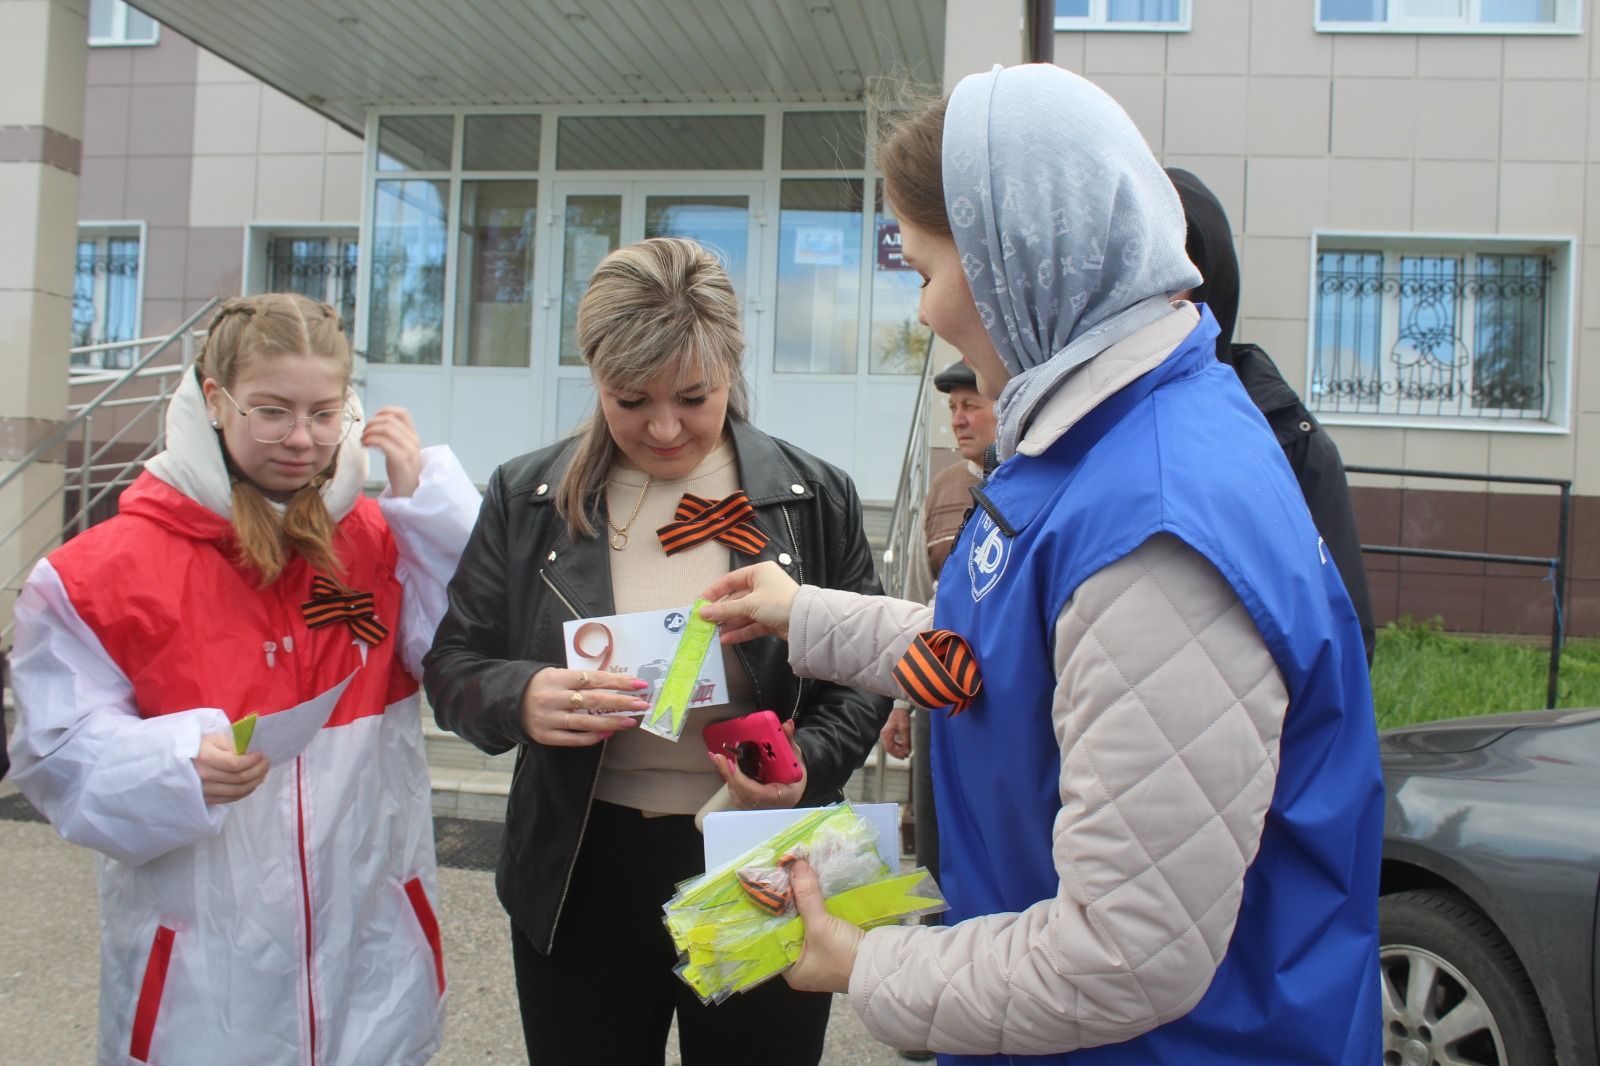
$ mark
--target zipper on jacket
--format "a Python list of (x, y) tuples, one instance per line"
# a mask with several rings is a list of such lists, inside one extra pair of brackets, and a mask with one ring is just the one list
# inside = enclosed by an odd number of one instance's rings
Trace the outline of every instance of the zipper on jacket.
[(313, 931), (308, 868), (306, 858), (306, 842), (303, 777), (304, 755), (296, 757), (296, 780), (297, 847), (304, 913), (305, 945), (305, 956), (310, 1054), (309, 1060), (313, 1063), (317, 1062), (317, 1035), (313, 964)]
[[(796, 574), (795, 579), (797, 584), (805, 584), (803, 563), (799, 551), (799, 543), (789, 513), (787, 505), (779, 505), (789, 537), (789, 542), (793, 551), (793, 558)], [(797, 678), (794, 705), (788, 717), (789, 721), (796, 721), (805, 689), (805, 680)]]
[[(571, 882), (581, 850), (596, 791), (608, 741), (601, 741), (598, 759), (588, 795), (575, 849), (565, 877), (546, 948), (546, 954), (552, 952), (558, 926), (570, 888)], [(545, 570), (541, 569), (540, 576), (546, 585), (568, 609), (575, 619), (584, 617), (557, 586)], [(513, 790), (522, 767), (528, 760), (525, 756), (515, 769), (511, 786)]]

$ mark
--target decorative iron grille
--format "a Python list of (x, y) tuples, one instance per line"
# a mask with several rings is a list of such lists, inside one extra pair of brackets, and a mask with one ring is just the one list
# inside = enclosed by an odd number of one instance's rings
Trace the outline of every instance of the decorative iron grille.
[(1316, 324), (1311, 391), (1312, 406), (1319, 412), (1497, 420), (1546, 420), (1549, 416), (1553, 367), (1549, 341), (1549, 288), (1554, 269), (1548, 256), (1533, 254), (1392, 254), (1325, 250), (1318, 257)]
[[(137, 331), (138, 309), (139, 242), (137, 238), (112, 237), (108, 240), (82, 239), (77, 242), (72, 313), (72, 348), (133, 340)], [(72, 366), (100, 368), (127, 368), (138, 354), (130, 348), (72, 356)]]
[(345, 332), (352, 335), (355, 321), (359, 245), (353, 241), (332, 241), (333, 251), (329, 250), (330, 241), (319, 238), (274, 238), (268, 245), (268, 275), (270, 291), (299, 293), (319, 302), (329, 302), (339, 311)]

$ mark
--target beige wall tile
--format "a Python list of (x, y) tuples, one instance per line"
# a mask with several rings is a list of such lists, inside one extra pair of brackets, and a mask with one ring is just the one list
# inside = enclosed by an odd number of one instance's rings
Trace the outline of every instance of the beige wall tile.
[(262, 87), (259, 83), (238, 83), (212, 82), (196, 85), (193, 148), (194, 155), (227, 155), (254, 154), (257, 149)]
[(322, 151), (325, 139), (325, 119), (299, 102), (269, 87), (262, 89), (261, 120), (259, 139), (260, 151), (264, 154), (282, 153), (291, 154), (303, 154)]
[(1251, 77), (1248, 90), (1248, 150), (1251, 155), (1294, 155), (1323, 156), (1327, 154), (1329, 142), (1329, 83), (1325, 78)]
[(1334, 81), (1332, 96), (1332, 153), (1337, 156), (1397, 158), (1411, 158), (1414, 148), (1415, 98), (1416, 84), (1413, 80), (1385, 78), (1341, 78)]
[(1418, 35), (1418, 73), (1421, 78), (1481, 78), (1498, 79), (1501, 74), (1503, 45), (1504, 38), (1491, 36)]
[[(1235, 332), (1235, 341), (1257, 344), (1269, 354), (1290, 386), (1303, 396), (1306, 391), (1307, 321), (1303, 317), (1282, 319), (1262, 318), (1242, 318)], [(1259, 306), (1258, 293), (1247, 287), (1244, 291), (1244, 308), (1248, 310)], [(1301, 307), (1306, 299), (1302, 295)]]
[(349, 223), (355, 225), (359, 223), (362, 197), (362, 157), (358, 155), (327, 155), (324, 161), (323, 172), (322, 217), (324, 221)]
[(319, 219), (323, 216), (321, 199), (323, 179), (322, 168), (323, 158), (320, 153), (315, 155), (260, 156), (257, 162), (257, 178), (254, 220), (263, 221), (302, 221)]
[(91, 86), (84, 88), (85, 95), (82, 148), (84, 157), (103, 155), (124, 155), (128, 149), (130, 102), (130, 90), (124, 86)]
[(1413, 227), (1421, 233), (1493, 233), (1498, 228), (1499, 206), (1499, 170), (1495, 163), (1487, 162), (1438, 162), (1426, 160), (1415, 163), (1413, 214)]
[(1600, 165), (1591, 165), (1586, 168), (1586, 189), (1583, 234), (1586, 242), (1592, 244), (1600, 244)]
[(1583, 248), (1581, 254), (1582, 261), (1579, 294), (1580, 306), (1576, 320), (1583, 330), (1600, 329), (1600, 247), (1590, 245)]
[(1326, 159), (1268, 158), (1251, 157), (1246, 163), (1246, 209), (1244, 218), (1233, 223), (1245, 233), (1256, 236), (1308, 237), (1311, 231), (1325, 224), (1328, 187), (1328, 168)]
[(1332, 35), (1315, 33), (1310, 5), (1267, 0), (1253, 4), (1250, 49), (1250, 70), (1252, 74), (1327, 75), (1331, 73), (1333, 44)]
[(1238, 74), (1248, 70), (1250, 29), (1250, 0), (1207, 0), (1193, 6), (1190, 32), (1168, 35), (1167, 52), (1167, 73), (1220, 74)]
[(1328, 226), (1342, 229), (1387, 231), (1412, 229), (1413, 164), (1407, 160), (1334, 159), (1330, 163)]
[(1131, 117), (1153, 151), (1159, 151), (1163, 143), (1164, 121), (1164, 79), (1158, 76), (1105, 74), (1094, 79), (1096, 83), (1117, 101)]
[(230, 297), (241, 293), (244, 232), (241, 227), (217, 227), (213, 228), (190, 228), (187, 233), (186, 289), (189, 300), (203, 300), (215, 296)]
[(54, 2), (13, 0), (0, 7), (0, 71), (4, 72), (3, 90), (0, 94), (0, 125), (44, 125), (73, 137), (81, 137), (87, 53), (87, 26), (85, 18)]
[(1084, 57), (1084, 38), (1088, 35), (1081, 33), (1059, 33), (1055, 35), (1053, 59), (1055, 63), (1077, 73), (1083, 73)]
[[(1409, 429), (1405, 433), (1400, 465), (1410, 469), (1433, 470), (1456, 473), (1476, 473), (1488, 471), (1490, 433), (1472, 431)], [(1416, 479), (1418, 487), (1438, 489), (1450, 487), (1445, 481)]]
[(1585, 167), (1577, 163), (1535, 163), (1505, 162), (1501, 167), (1499, 230), (1506, 233), (1526, 233), (1576, 235), (1581, 229), (1581, 217), (1575, 206), (1583, 202)]
[(7, 387), (0, 390), (0, 417), (17, 416), (57, 419), (63, 417), (68, 396), (68, 379), (62, 368), (71, 340), (71, 295), (18, 290), (10, 291), (0, 290), (0, 321), (7, 322), (7, 342), (0, 355)]
[(163, 32), (156, 46), (128, 49), (132, 53), (131, 80), (134, 84), (155, 85), (193, 85), (199, 49), (194, 43), (177, 33)]
[(0, 245), (7, 253), (0, 256), (0, 290), (35, 290), (66, 295), (72, 291), (74, 249), (72, 239), (56, 240), (58, 236), (76, 231), (77, 176), (40, 163), (11, 163), (0, 166), (0, 202), (11, 206), (9, 210), (0, 211)]
[[(1574, 374), (1575, 410), (1585, 413), (1600, 414), (1600, 329), (1585, 329), (1580, 332), (1581, 346)], [(1600, 437), (1589, 435), (1584, 438), (1591, 449)]]
[(1165, 152), (1198, 155), (1244, 155), (1247, 143), (1247, 105), (1248, 79), (1236, 76), (1176, 75), (1166, 79)]
[(324, 150), (329, 153), (361, 153), (364, 149), (364, 139), (346, 130), (334, 122), (324, 121), (325, 129)]
[(1502, 103), (1500, 83), (1493, 81), (1458, 79), (1421, 79), (1415, 85), (1415, 152), (1418, 159), (1496, 160), (1499, 156), (1499, 126)]
[(1583, 79), (1589, 76), (1589, 44), (1582, 35), (1556, 36), (1514, 35), (1504, 39), (1504, 77), (1508, 79), (1538, 79), (1542, 78)]
[(216, 55), (203, 49), (197, 51), (196, 80), (202, 83), (248, 82), (259, 84), (251, 75)]
[(1234, 230), (1238, 232), (1243, 223), (1244, 213), (1244, 178), (1245, 162), (1242, 156), (1206, 156), (1169, 153), (1163, 157), (1163, 166), (1184, 168), (1201, 179), (1211, 190), (1222, 205)]
[[(1577, 415), (1574, 456), (1573, 491), (1578, 494), (1593, 495), (1600, 492), (1600, 449), (1591, 443), (1600, 439), (1600, 414), (1585, 413)], [(1590, 447), (1581, 446), (1584, 441), (1591, 442)]]
[[(1020, 7), (1014, 4), (1003, 6), (998, 16), (991, 0), (947, 0), (943, 6), (946, 31), (944, 37), (943, 75), (946, 88), (952, 88), (966, 74), (988, 71), (995, 63), (1010, 64), (1021, 62), (1025, 55)], [(1009, 18), (1004, 14), (1009, 6)]]
[(192, 164), (191, 205), (187, 222), (191, 226), (242, 226), (255, 218), (256, 158), (249, 155), (195, 157)]
[(143, 293), (145, 299), (179, 299), (185, 295), (184, 286), (186, 271), (187, 241), (187, 227), (150, 227), (146, 229), (144, 253), (144, 278)]
[(1574, 436), (1570, 434), (1554, 435), (1507, 432), (1489, 433), (1489, 473), (1498, 475), (1567, 478), (1573, 477), (1575, 462)]
[(131, 81), (131, 48), (91, 48), (87, 57), (86, 74), (86, 83), (90, 85), (128, 85)]
[(1333, 36), (1333, 72), (1335, 77), (1400, 77), (1409, 78), (1415, 75), (1418, 63), (1416, 37), (1398, 35), (1338, 34)]
[[(1348, 465), (1385, 466), (1401, 466), (1405, 439), (1404, 431), (1396, 428), (1367, 426), (1329, 425), (1324, 421), (1325, 426), (1339, 448), (1343, 461)], [(1352, 484), (1373, 483), (1370, 479), (1359, 479), (1352, 474)]]
[(1166, 55), (1167, 41), (1171, 34), (1155, 32), (1118, 33), (1114, 32), (1097, 32), (1085, 34), (1083, 73), (1092, 78), (1101, 74), (1164, 74), (1166, 67)]
[[(1310, 261), (1309, 239), (1248, 236), (1238, 243), (1241, 256), (1241, 312), (1257, 319), (1305, 319), (1308, 313)], [(1303, 336), (1298, 346), (1304, 348)]]
[(1541, 161), (1580, 161), (1585, 158), (1588, 127), (1586, 112), (1588, 84), (1575, 81), (1506, 81), (1504, 85), (1501, 136), (1502, 158), (1508, 160)]

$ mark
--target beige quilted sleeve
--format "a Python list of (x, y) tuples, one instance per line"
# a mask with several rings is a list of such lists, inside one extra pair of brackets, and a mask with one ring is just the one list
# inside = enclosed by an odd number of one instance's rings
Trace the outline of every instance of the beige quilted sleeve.
[(879, 695), (902, 699), (907, 697), (892, 677), (892, 669), (918, 634), (932, 626), (932, 608), (886, 596), (869, 596), (847, 591), (805, 586), (800, 587), (791, 606), (789, 635), (790, 665), (797, 676), (825, 679)]
[(970, 1054), (1041, 1054), (1125, 1041), (1188, 1012), (1206, 990), (1233, 934), (1246, 869), (1255, 856), (1274, 786), (1287, 689), (1246, 610), (1212, 565), (1180, 541), (1162, 534), (1084, 582), (1057, 621), (1054, 645), (1057, 679), (1052, 716), (1062, 756), (1053, 846), (1059, 893), (1023, 911), (975, 918), (949, 928), (891, 927), (870, 931), (860, 947), (850, 985), (851, 1001), (874, 1036), (894, 1046)]

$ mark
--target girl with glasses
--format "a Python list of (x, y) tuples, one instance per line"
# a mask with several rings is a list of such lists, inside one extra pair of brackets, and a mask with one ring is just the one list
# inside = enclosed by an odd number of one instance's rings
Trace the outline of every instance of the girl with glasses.
[[(448, 448), (421, 448), (407, 411), (385, 407), (354, 435), (360, 412), (349, 388), (353, 360), (336, 311), (299, 295), (272, 294), (228, 301), (213, 320), (202, 355), (178, 387), (167, 412), (166, 447), (121, 496), (118, 516), (74, 538), (36, 566), (17, 602), (13, 678), (19, 718), (12, 744), (18, 786), (67, 839), (101, 852), (102, 935), (99, 1062), (420, 1064), (439, 1044), (445, 1003), (430, 804), (416, 677), (445, 603), (445, 589), (478, 509), (478, 494)], [(303, 748), (274, 765), (259, 751), (240, 754), (232, 723), (288, 710), (322, 696), (332, 713)], [(382, 451), (391, 484), (378, 500), (364, 496), (368, 446)]]

